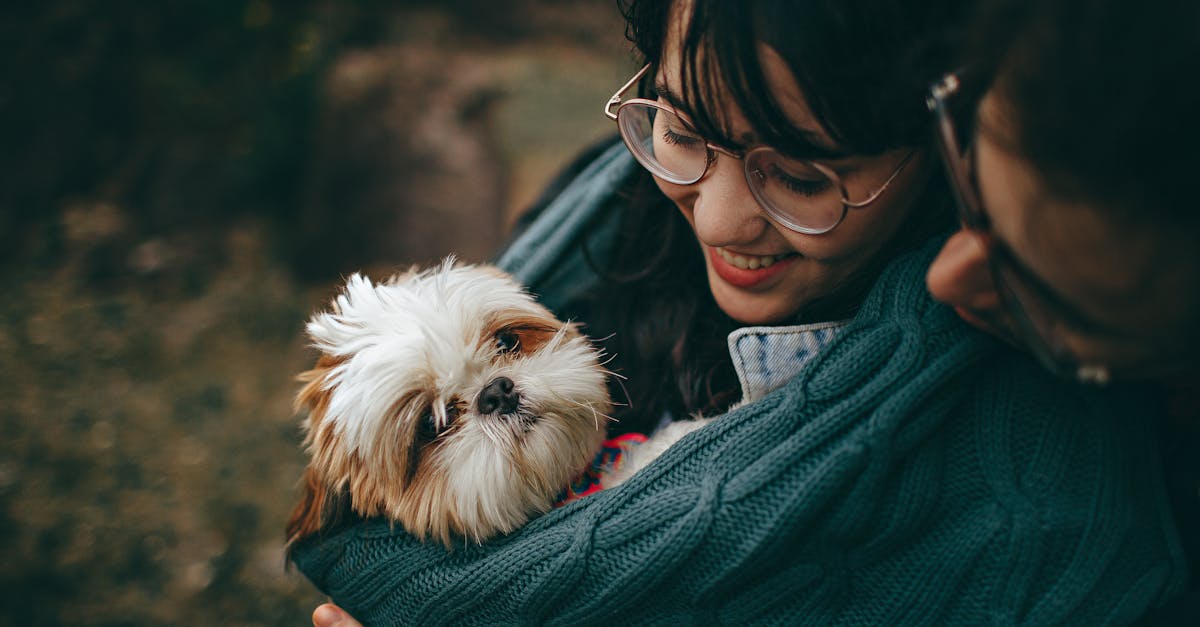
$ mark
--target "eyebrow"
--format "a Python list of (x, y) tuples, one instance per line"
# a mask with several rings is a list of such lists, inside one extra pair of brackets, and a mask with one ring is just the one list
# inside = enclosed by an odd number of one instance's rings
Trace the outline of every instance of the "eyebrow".
[[(822, 136), (817, 132), (802, 128), (793, 127), (796, 132), (803, 137), (803, 141), (814, 149), (815, 155), (809, 156), (797, 156), (792, 158), (805, 159), (812, 158), (824, 161), (837, 161), (852, 158), (858, 155), (849, 154), (837, 148), (833, 148), (826, 145)], [(664, 82), (656, 81), (654, 85), (655, 92), (673, 108), (691, 117), (687, 112), (688, 108), (684, 99), (670, 89)], [(743, 147), (763, 145), (752, 133), (745, 133), (738, 139)], [(849, 173), (859, 169), (857, 165), (848, 165), (838, 169), (840, 172)]]

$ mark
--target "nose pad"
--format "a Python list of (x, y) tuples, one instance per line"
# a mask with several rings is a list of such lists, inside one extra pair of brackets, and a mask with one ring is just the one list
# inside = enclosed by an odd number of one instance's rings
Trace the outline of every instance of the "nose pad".
[(520, 395), (515, 390), (515, 386), (512, 380), (506, 377), (499, 377), (489, 382), (480, 393), (477, 399), (477, 409), (482, 415), (497, 412), (504, 414), (515, 412), (519, 405)]

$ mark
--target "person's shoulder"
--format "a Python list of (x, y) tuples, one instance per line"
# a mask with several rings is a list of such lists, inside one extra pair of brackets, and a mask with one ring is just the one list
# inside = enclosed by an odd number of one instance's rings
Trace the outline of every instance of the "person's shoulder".
[(612, 147), (621, 141), (619, 135), (608, 135), (586, 146), (553, 176), (533, 202), (519, 213), (510, 233), (509, 242), (517, 239), (545, 210), (574, 181)]
[(622, 189), (638, 171), (632, 157), (620, 141), (604, 140), (588, 148), (550, 184), (540, 200), (525, 214), (506, 243), (494, 258), (494, 264), (506, 271), (538, 297), (541, 302), (555, 312), (595, 285), (616, 235), (622, 216)]

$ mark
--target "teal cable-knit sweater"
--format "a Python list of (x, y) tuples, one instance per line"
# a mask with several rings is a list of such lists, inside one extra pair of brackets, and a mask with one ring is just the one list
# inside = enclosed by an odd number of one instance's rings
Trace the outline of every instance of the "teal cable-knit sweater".
[[(633, 623), (966, 624), (1117, 624), (1130, 622), (1181, 589), (1187, 574), (1164, 494), (1148, 405), (1131, 390), (1088, 391), (1048, 378), (1033, 362), (963, 325), (951, 311), (928, 298), (923, 279), (933, 248), (896, 260), (883, 272), (853, 322), (789, 384), (688, 436), (627, 483), (552, 511), (505, 537), (448, 551), (438, 543), (422, 543), (382, 520), (357, 521), (295, 548), (294, 561), (311, 580), (351, 614), (368, 624), (600, 623), (612, 618)], [(546, 254), (540, 268), (514, 264), (511, 252), (507, 263), (536, 288), (550, 275), (583, 270)], [(613, 151), (573, 189), (611, 185), (628, 161)], [(549, 242), (536, 222), (524, 244)], [(566, 190), (575, 212), (592, 210)], [(540, 220), (559, 220), (552, 204)]]

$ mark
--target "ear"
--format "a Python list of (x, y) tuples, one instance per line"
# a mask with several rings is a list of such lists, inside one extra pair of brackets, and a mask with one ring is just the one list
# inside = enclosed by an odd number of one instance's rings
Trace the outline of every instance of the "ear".
[(976, 234), (961, 229), (947, 240), (927, 271), (926, 282), (928, 289), (934, 298), (950, 305), (980, 311), (994, 311), (1000, 307), (999, 296), (994, 284), (988, 258), (989, 254)]
[(305, 471), (302, 500), (291, 514), (286, 529), (288, 554), (297, 542), (331, 529), (338, 525), (349, 512), (349, 501), (344, 490), (337, 490), (327, 487), (313, 469), (309, 468)]
[(324, 416), (330, 401), (331, 392), (328, 388), (328, 381), (330, 373), (335, 367), (344, 362), (345, 358), (321, 354), (312, 369), (303, 372), (296, 376), (296, 380), (304, 384), (294, 400), (294, 410), (298, 412), (309, 411), (308, 429), (313, 429)]
[[(301, 501), (292, 513), (286, 527), (287, 549), (289, 554), (294, 543), (335, 526), (349, 509), (349, 500), (342, 490), (336, 490), (327, 486), (317, 471), (310, 465), (304, 473)], [(342, 360), (322, 354), (313, 369), (300, 374), (297, 379), (305, 383), (295, 400), (296, 411), (308, 410), (305, 427), (307, 434), (305, 441), (310, 447), (319, 430), (330, 400), (331, 392), (325, 386), (328, 372)]]

